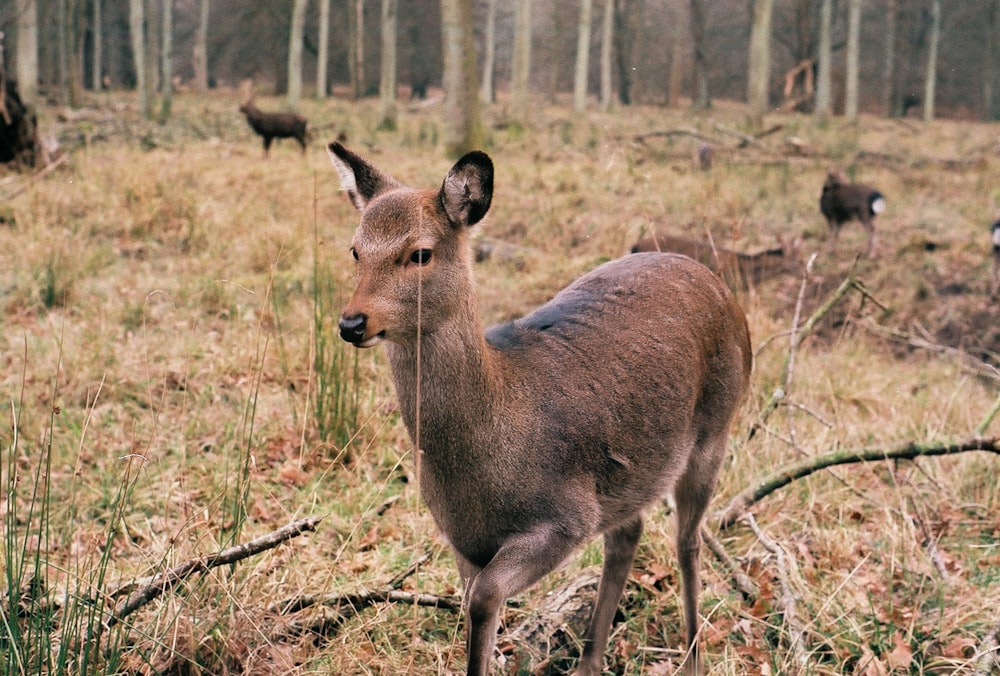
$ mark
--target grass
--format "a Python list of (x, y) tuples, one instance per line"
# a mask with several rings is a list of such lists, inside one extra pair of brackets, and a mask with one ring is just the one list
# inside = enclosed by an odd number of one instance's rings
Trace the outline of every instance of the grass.
[[(340, 623), (319, 640), (288, 633), (290, 624), (320, 621), (320, 607), (283, 617), (271, 608), (299, 596), (382, 588), (419, 560), (417, 570), (396, 583), (404, 590), (451, 595), (459, 584), (453, 561), (416, 493), (409, 440), (399, 421), (381, 352), (344, 350), (334, 322), (351, 289), (349, 243), (357, 218), (316, 139), (306, 155), (280, 142), (266, 161), (231, 100), (222, 93), (206, 99), (177, 97), (172, 124), (144, 124), (121, 111), (111, 139), (73, 146), (69, 162), (42, 177), (4, 175), (0, 190), (11, 213), (0, 229), (0, 386), (7, 423), (0, 435), (4, 590), (0, 611), (0, 644), (6, 673), (456, 673), (465, 664), (461, 620), (448, 612), (381, 604)], [(526, 129), (505, 127), (502, 106), (490, 110), (490, 152), (498, 166), (494, 206), (481, 231), (526, 247), (523, 269), (488, 260), (477, 267), (481, 308), (488, 322), (519, 316), (594, 264), (622, 254), (642, 233), (664, 226), (746, 251), (772, 246), (779, 236), (802, 236), (804, 251), (819, 254), (803, 298), (808, 314), (844, 279), (866, 239), (859, 226), (846, 227), (837, 254), (828, 253), (817, 201), (824, 174), (833, 164), (886, 193), (890, 206), (879, 222), (879, 256), (854, 268), (885, 310), (850, 294), (797, 352), (790, 405), (774, 412), (764, 433), (748, 440), (748, 430), (780, 381), (799, 278), (774, 279), (743, 297), (757, 351), (752, 393), (735, 428), (715, 507), (785, 462), (841, 448), (968, 436), (998, 397), (997, 381), (976, 375), (951, 356), (894, 343), (861, 328), (866, 320), (934, 339), (943, 325), (989, 311), (986, 228), (998, 207), (995, 126), (941, 121), (931, 125), (867, 118), (856, 126), (792, 115), (767, 120), (784, 127), (756, 147), (740, 148), (725, 129), (745, 130), (743, 109), (721, 102), (711, 112), (637, 108), (576, 118), (565, 104), (542, 105)], [(758, 525), (785, 553), (789, 580), (806, 628), (808, 673), (971, 673), (976, 647), (999, 619), (1000, 507), (996, 457), (971, 454), (888, 465), (839, 467), (795, 483), (753, 508)], [(709, 674), (789, 673), (800, 659), (790, 647), (775, 556), (746, 526), (723, 532), (723, 543), (762, 590), (758, 603), (745, 605), (723, 567), (706, 554), (702, 611)], [(610, 674), (672, 674), (682, 636), (671, 520), (658, 508), (652, 514), (606, 659)], [(402, 110), (395, 131), (375, 129), (374, 103), (304, 102), (306, 115), (411, 185), (437, 185), (447, 171), (435, 109)], [(106, 632), (100, 626), (119, 599), (106, 594), (139, 579), (314, 514), (326, 515), (315, 533), (177, 586)], [(597, 544), (524, 596), (507, 621), (525, 617), (553, 589), (601, 559)], [(708, 174), (694, 169), (692, 137), (633, 139), (636, 133), (683, 127), (717, 139), (716, 167)], [(572, 668), (572, 660), (558, 658), (551, 674)], [(792, 136), (805, 142), (805, 152), (789, 151)], [(42, 128), (59, 124), (48, 110)]]

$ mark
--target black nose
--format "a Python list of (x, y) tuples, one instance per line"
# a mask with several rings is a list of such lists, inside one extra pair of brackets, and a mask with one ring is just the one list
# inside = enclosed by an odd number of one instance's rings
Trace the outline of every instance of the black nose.
[(338, 323), (340, 335), (344, 341), (357, 345), (362, 342), (365, 337), (367, 316), (363, 314), (357, 314), (357, 315), (341, 318)]

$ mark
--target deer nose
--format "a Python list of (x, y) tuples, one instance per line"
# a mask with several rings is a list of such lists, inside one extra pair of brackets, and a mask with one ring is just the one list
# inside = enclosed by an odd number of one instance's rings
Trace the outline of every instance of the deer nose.
[(363, 313), (350, 316), (342, 316), (339, 321), (338, 325), (341, 338), (347, 342), (357, 345), (364, 341), (367, 324), (367, 316)]

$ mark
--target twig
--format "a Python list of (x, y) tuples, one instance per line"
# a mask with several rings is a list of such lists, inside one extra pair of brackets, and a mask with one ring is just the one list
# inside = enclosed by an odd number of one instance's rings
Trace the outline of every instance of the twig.
[(986, 635), (977, 651), (978, 658), (975, 670), (972, 676), (989, 676), (1000, 668), (1000, 621), (993, 628), (990, 633)]
[(719, 516), (720, 529), (725, 529), (731, 526), (745, 513), (748, 508), (770, 494), (798, 479), (808, 476), (820, 470), (837, 465), (895, 459), (911, 459), (922, 456), (936, 456), (957, 454), (969, 451), (984, 451), (1000, 454), (1000, 437), (974, 437), (960, 442), (923, 444), (916, 442), (909, 442), (894, 448), (867, 448), (832, 452), (828, 454), (791, 463), (771, 474), (732, 498)]
[(111, 628), (126, 617), (188, 577), (196, 573), (202, 573), (219, 566), (232, 564), (270, 549), (307, 531), (314, 531), (316, 526), (323, 517), (313, 516), (292, 522), (277, 530), (242, 544), (231, 547), (214, 554), (187, 561), (162, 574), (155, 575), (151, 581), (129, 595), (127, 601), (107, 621), (107, 627)]
[(864, 320), (858, 324), (870, 332), (880, 336), (908, 344), (913, 347), (941, 354), (954, 360), (959, 366), (977, 376), (986, 377), (1000, 382), (1000, 370), (983, 361), (978, 359), (959, 349), (917, 337), (906, 331), (883, 326), (871, 320)]
[(753, 605), (759, 597), (759, 588), (743, 571), (737, 561), (731, 556), (722, 543), (713, 533), (703, 526), (702, 531), (702, 538), (708, 548), (732, 577), (733, 583), (742, 596), (746, 604)]
[(974, 433), (978, 436), (983, 435), (994, 419), (1000, 411), (1000, 393), (998, 396), (990, 410), (981, 422), (975, 428)]

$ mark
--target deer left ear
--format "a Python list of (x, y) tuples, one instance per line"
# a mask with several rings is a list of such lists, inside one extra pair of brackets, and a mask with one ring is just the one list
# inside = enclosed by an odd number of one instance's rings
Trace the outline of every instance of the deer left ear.
[(327, 148), (329, 156), (341, 179), (341, 186), (348, 194), (352, 202), (358, 210), (363, 210), (374, 197), (388, 189), (399, 187), (399, 183), (391, 177), (381, 172), (373, 166), (364, 158), (350, 151), (337, 141), (329, 144)]
[(456, 226), (472, 226), (479, 222), (489, 210), (492, 197), (494, 168), (490, 157), (481, 151), (473, 151), (460, 158), (445, 178), (439, 195), (439, 199), (443, 209), (452, 224)]

